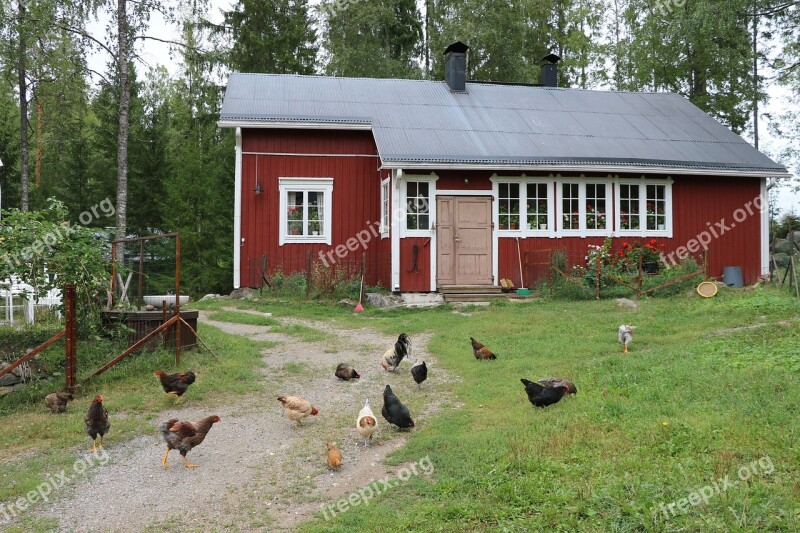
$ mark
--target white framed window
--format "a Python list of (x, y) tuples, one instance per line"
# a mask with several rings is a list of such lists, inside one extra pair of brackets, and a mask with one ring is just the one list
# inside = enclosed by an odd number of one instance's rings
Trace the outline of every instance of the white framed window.
[(279, 178), (279, 245), (290, 243), (320, 243), (331, 244), (331, 234), (332, 226), (331, 222), (333, 182), (333, 178)]
[(566, 235), (607, 235), (611, 233), (611, 228), (612, 182), (583, 177), (563, 179), (558, 176), (558, 188), (560, 195), (560, 203), (559, 230)]
[(381, 210), (380, 229), (381, 237), (385, 238), (389, 236), (390, 228), (390, 214), (391, 210), (390, 205), (390, 179), (388, 179), (381, 181)]
[(525, 206), (526, 218), (526, 230), (531, 231), (547, 231), (550, 226), (550, 213), (552, 213), (552, 209), (550, 204), (549, 183), (545, 182), (529, 182), (526, 184), (527, 196), (527, 200)]
[(434, 196), (435, 181), (430, 179), (418, 179), (414, 177), (406, 178), (401, 187), (402, 191), (403, 213), (403, 226), (404, 232), (402, 236), (430, 236), (433, 225), (434, 207), (432, 200)]
[(519, 223), (520, 221), (520, 183), (500, 182), (498, 185), (498, 230), (516, 230), (520, 229)]
[(672, 214), (671, 179), (648, 179), (643, 176), (639, 179), (617, 179), (616, 224), (620, 235), (643, 236), (647, 235), (664, 236), (671, 236), (672, 230)]
[(491, 179), (494, 185), (494, 192), (497, 199), (494, 206), (495, 228), (505, 236), (511, 235), (524, 236), (555, 236), (552, 231), (554, 208), (552, 190), (553, 178), (528, 178), (524, 174), (519, 177), (499, 177), (495, 175)]

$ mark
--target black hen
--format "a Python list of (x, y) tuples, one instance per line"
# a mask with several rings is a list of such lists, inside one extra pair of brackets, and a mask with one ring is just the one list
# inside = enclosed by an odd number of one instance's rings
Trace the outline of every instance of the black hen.
[(401, 428), (413, 428), (415, 425), (411, 417), (409, 409), (399, 401), (389, 385), (386, 385), (384, 392), (384, 403), (381, 413), (388, 422)]
[(195, 382), (196, 376), (194, 372), (190, 370), (185, 373), (178, 373), (168, 374), (160, 370), (153, 373), (160, 379), (162, 387), (166, 394), (172, 395), (180, 400), (182, 396), (187, 390), (189, 386)]
[(426, 364), (423, 360), (422, 362), (415, 362), (411, 369), (411, 373), (414, 380), (418, 385), (418, 388), (427, 378), (427, 368)]
[(342, 363), (337, 366), (335, 373), (335, 376), (343, 380), (358, 379), (361, 377), (354, 368), (349, 365), (345, 363)]
[(85, 417), (86, 432), (93, 441), (93, 446), (90, 452), (96, 452), (98, 447), (97, 442), (98, 434), (100, 438), (100, 443), (99, 447), (103, 448), (103, 437), (109, 431), (110, 427), (108, 412), (103, 405), (103, 396), (98, 394), (91, 404)]
[(523, 378), (521, 378), (530, 402), (537, 407), (544, 407), (558, 402), (567, 392), (567, 388), (563, 386), (547, 387)]

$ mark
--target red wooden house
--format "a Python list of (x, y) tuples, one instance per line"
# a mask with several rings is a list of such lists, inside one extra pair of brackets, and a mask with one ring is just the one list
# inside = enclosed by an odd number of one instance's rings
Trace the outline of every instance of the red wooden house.
[(547, 56), (541, 86), (472, 82), (465, 79), (466, 46), (458, 42), (447, 49), (445, 81), (342, 78), (290, 75), (232, 74), (220, 113), (220, 126), (236, 128), (234, 286), (260, 287), (263, 269), (306, 270), (309, 259), (327, 266), (366, 259), (367, 282), (403, 292), (430, 292), (453, 286), (498, 286), (500, 278), (509, 278), (519, 287), (532, 283), (536, 264), (554, 249), (566, 249), (570, 257), (583, 258), (589, 244), (599, 244), (609, 235), (617, 249), (625, 241), (655, 240), (664, 246), (667, 263), (707, 250), (710, 275), (721, 276), (725, 266), (740, 266), (747, 285), (768, 273), (767, 179), (788, 176), (788, 171), (677, 94), (614, 92), (556, 88), (555, 56)]

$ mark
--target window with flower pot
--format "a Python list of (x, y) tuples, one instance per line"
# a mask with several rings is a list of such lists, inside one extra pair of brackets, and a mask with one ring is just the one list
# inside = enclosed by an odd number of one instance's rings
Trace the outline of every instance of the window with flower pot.
[(611, 229), (610, 217), (612, 183), (591, 181), (582, 176), (579, 178), (568, 178), (561, 181), (558, 186), (560, 193), (560, 199), (559, 204), (561, 208), (560, 216), (558, 217), (560, 230), (567, 235), (606, 235)]
[(499, 219), (499, 230), (515, 230), (519, 229), (520, 213), (520, 183), (499, 183), (498, 205)]
[(562, 201), (562, 219), (561, 228), (564, 230), (580, 230), (580, 185), (577, 183), (561, 183)]
[(605, 230), (607, 222), (606, 199), (606, 184), (600, 184), (588, 183), (585, 185), (586, 195), (584, 202), (585, 204), (585, 225), (587, 230)]
[(642, 178), (638, 180), (619, 180), (617, 187), (617, 226), (621, 235), (638, 235), (661, 234), (665, 236), (669, 235), (671, 231), (671, 180), (654, 180)]
[(548, 192), (549, 188), (547, 183), (541, 182), (539, 183), (526, 183), (527, 193), (526, 210), (527, 230), (548, 230), (549, 219), (549, 196)]
[(631, 184), (623, 183), (619, 185), (619, 205), (620, 218), (618, 227), (622, 231), (637, 231), (641, 228), (640, 223), (640, 209), (639, 184)]
[(332, 178), (279, 178), (280, 212), (280, 235), (279, 244), (295, 242), (313, 242), (331, 244), (331, 214), (333, 182)]

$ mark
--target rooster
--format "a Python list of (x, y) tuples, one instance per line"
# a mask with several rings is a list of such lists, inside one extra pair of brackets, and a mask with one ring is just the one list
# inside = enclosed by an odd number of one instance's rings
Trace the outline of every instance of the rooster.
[(394, 393), (389, 385), (386, 385), (384, 392), (384, 404), (382, 410), (382, 415), (388, 422), (401, 428), (413, 428), (415, 425), (411, 417), (409, 409), (403, 404), (400, 401)]
[(354, 368), (349, 365), (345, 363), (342, 363), (337, 366), (335, 373), (335, 376), (342, 380), (347, 381), (351, 379), (360, 379), (361, 375), (356, 372)]
[(418, 362), (416, 360), (411, 369), (411, 373), (414, 380), (418, 385), (418, 388), (421, 388), (421, 383), (427, 379), (427, 367), (425, 361)]
[(530, 402), (537, 407), (544, 407), (558, 402), (561, 398), (567, 394), (567, 388), (562, 385), (553, 387), (545, 386), (530, 381), (524, 378), (521, 378)]
[(217, 415), (207, 417), (196, 423), (175, 419), (171, 419), (159, 425), (159, 429), (167, 445), (166, 451), (162, 461), (163, 468), (168, 468), (168, 455), (171, 450), (178, 450), (184, 461), (186, 468), (194, 468), (198, 466), (189, 462), (187, 455), (189, 451), (203, 442), (214, 423), (222, 421)]
[(412, 344), (410, 338), (405, 333), (401, 333), (393, 348), (388, 349), (384, 354), (381, 363), (382, 369), (387, 370), (394, 371), (397, 367), (404, 357), (410, 357), (412, 348)]
[(341, 467), (342, 463), (342, 455), (341, 451), (337, 449), (335, 442), (329, 441), (326, 444), (328, 450), (327, 453), (327, 461), (329, 468), (337, 470)]
[(370, 400), (367, 399), (364, 406), (358, 414), (356, 422), (356, 427), (359, 432), (365, 439), (365, 447), (372, 439), (372, 434), (377, 430), (377, 421), (370, 405)]
[(575, 385), (571, 382), (565, 379), (559, 378), (551, 377), (537, 380), (537, 383), (543, 386), (548, 387), (564, 386), (566, 389), (566, 394), (577, 394), (577, 389)]
[[(102, 403), (104, 399), (102, 395), (98, 394), (92, 402), (85, 417), (86, 432), (93, 441), (93, 446), (89, 451), (95, 453), (98, 447), (102, 449), (104, 435), (109, 431), (110, 427), (108, 412), (105, 408)], [(97, 444), (97, 438), (99, 434), (100, 442), (99, 447)]]
[(477, 360), (484, 360), (488, 359), (493, 360), (497, 359), (496, 355), (490, 350), (482, 344), (474, 339), (475, 338), (470, 337), (471, 342), (474, 354)]
[(158, 377), (166, 394), (176, 397), (178, 402), (180, 401), (182, 396), (187, 390), (190, 385), (195, 382), (195, 373), (191, 370), (185, 373), (178, 373), (168, 374), (160, 370), (158, 370), (153, 374)]
[(628, 346), (632, 343), (633, 337), (633, 332), (636, 328), (636, 326), (628, 325), (621, 325), (618, 330), (618, 338), (619, 342), (623, 345), (623, 353), (628, 353)]
[(73, 400), (73, 395), (70, 393), (58, 391), (60, 392), (49, 393), (45, 398), (45, 405), (54, 413), (63, 413), (66, 411), (68, 402)]
[(316, 417), (320, 411), (307, 400), (294, 396), (280, 396), (276, 399), (283, 405), (287, 418), (296, 421), (298, 428), (301, 424), (301, 419), (311, 415)]

